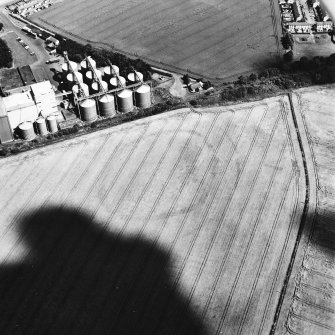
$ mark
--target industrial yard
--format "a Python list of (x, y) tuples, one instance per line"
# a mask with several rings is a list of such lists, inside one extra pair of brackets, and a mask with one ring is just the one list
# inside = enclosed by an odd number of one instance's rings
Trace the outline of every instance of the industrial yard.
[[(287, 97), (278, 97), (256, 103), (199, 110), (195, 113), (184, 109), (85, 136), (42, 149), (1, 161), (0, 166), (2, 200), (1, 233), (1, 272), (8, 280), (1, 280), (1, 318), (3, 334), (13, 334), (14, 325), (25, 334), (64, 333), (64, 324), (71, 328), (71, 334), (100, 334), (103, 329), (119, 334), (139, 333), (144, 334), (188, 334), (191, 328), (193, 334), (268, 334), (271, 328), (284, 279), (297, 236), (306, 192), (302, 162)], [(46, 236), (42, 227), (49, 219), (55, 225), (69, 221), (65, 229), (76, 229), (81, 220), (86, 228), (75, 238), (72, 233), (54, 236), (52, 225)], [(21, 226), (31, 221), (42, 225), (29, 235)], [(39, 271), (24, 271), (14, 279), (11, 275), (31, 262)], [(43, 240), (45, 249), (40, 255), (38, 243)], [(42, 259), (50, 253), (51, 261)], [(113, 244), (120, 247), (112, 253)], [(200, 324), (206, 328), (202, 333)]]
[(260, 0), (250, 3), (243, 1), (192, 1), (188, 0), (167, 2), (162, 0), (150, 1), (139, 0), (133, 1), (113, 1), (103, 0), (97, 1), (77, 0), (73, 1), (65, 0), (28, 17), (33, 21), (56, 32), (85, 43), (97, 42), (104, 46), (108, 45), (132, 55), (151, 61), (158, 66), (167, 67), (178, 72), (189, 71), (208, 78), (227, 78), (246, 72), (257, 71), (274, 62), (280, 53), (279, 46), (280, 22), (279, 9), (276, 3)]

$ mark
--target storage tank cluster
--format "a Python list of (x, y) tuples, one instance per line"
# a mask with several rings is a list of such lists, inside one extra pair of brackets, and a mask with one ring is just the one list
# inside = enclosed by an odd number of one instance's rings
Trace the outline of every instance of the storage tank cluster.
[[(149, 85), (143, 84), (137, 87), (133, 91), (126, 87), (127, 84), (131, 85), (143, 81), (143, 74), (139, 72), (135, 71), (128, 74), (127, 79), (119, 75), (119, 67), (115, 65), (103, 67), (103, 72), (96, 68), (96, 62), (91, 58), (83, 60), (80, 64), (80, 68), (75, 62), (70, 62), (75, 74), (71, 73), (71, 69), (67, 63), (63, 63), (62, 70), (66, 78), (67, 83), (74, 93), (79, 94), (81, 88), (88, 98), (79, 102), (79, 110), (80, 116), (83, 121), (93, 121), (97, 119), (99, 110), (99, 116), (107, 117), (114, 116), (117, 110), (121, 113), (127, 113), (132, 111), (135, 106), (141, 108), (148, 108), (151, 104), (151, 89)], [(97, 102), (89, 96), (101, 92), (116, 89), (121, 87), (125, 88), (117, 92), (115, 96), (112, 94), (105, 94), (97, 98)]]
[(57, 119), (55, 115), (50, 115), (46, 118), (42, 117), (37, 118), (34, 123), (30, 121), (26, 121), (19, 124), (18, 128), (20, 137), (25, 140), (33, 140), (36, 136), (36, 134), (43, 136), (47, 135), (49, 133), (54, 133), (58, 131), (58, 128)]

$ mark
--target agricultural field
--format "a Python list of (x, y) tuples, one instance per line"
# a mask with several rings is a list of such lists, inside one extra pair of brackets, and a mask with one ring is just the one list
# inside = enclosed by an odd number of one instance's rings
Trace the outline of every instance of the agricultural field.
[(226, 107), (199, 109), (195, 112), (185, 109), (148, 118), (0, 160), (1, 201), (0, 248), (0, 324), (1, 334), (265, 334), (269, 334), (296, 239), (306, 193), (302, 159), (287, 97), (281, 96), (258, 102)]
[[(309, 233), (304, 244), (301, 248), (302, 252), (301, 259), (297, 258), (296, 266), (297, 274), (292, 279), (295, 283), (293, 298), (290, 302), (288, 317), (285, 321), (290, 334), (312, 335), (316, 334), (329, 335), (335, 333), (335, 214), (335, 129), (334, 107), (335, 95), (334, 87), (322, 87), (318, 89), (313, 88), (298, 90), (293, 97), (294, 108), (301, 116), (301, 128), (305, 129), (307, 136), (306, 147), (311, 153), (310, 179), (311, 183), (310, 204), (314, 210), (309, 219), (310, 223)], [(313, 193), (313, 182), (315, 190)]]
[(172, 70), (184, 71), (189, 70), (196, 74), (210, 78), (226, 78), (247, 72), (261, 70), (266, 66), (274, 62), (279, 53), (279, 46), (277, 36), (280, 32), (280, 19), (278, 15), (279, 8), (277, 2), (273, 0), (255, 0), (251, 2), (240, 0), (229, 0), (225, 1), (213, 0), (156, 0), (152, 1), (138, 0), (118, 0), (114, 1), (104, 0), (66, 0), (31, 16), (32, 20), (55, 31), (73, 38), (85, 39), (87, 43), (100, 42), (151, 61), (158, 66), (168, 67)]

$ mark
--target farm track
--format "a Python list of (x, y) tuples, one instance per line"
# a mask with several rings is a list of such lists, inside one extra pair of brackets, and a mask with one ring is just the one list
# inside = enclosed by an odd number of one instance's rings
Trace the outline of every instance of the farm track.
[[(202, 109), (195, 114), (186, 109), (161, 116), (137, 121), (129, 125), (88, 135), (85, 140), (73, 139), (55, 151), (39, 149), (44, 155), (25, 153), (27, 169), (16, 167), (18, 157), (9, 160), (11, 168), (29, 172), (36, 168), (35, 174), (41, 173), (39, 166), (43, 169), (39, 187), (30, 181), (18, 209), (12, 207), (4, 216), (10, 220), (5, 223), (2, 237), (11, 246), (0, 262), (5, 275), (12, 259), (19, 259), (28, 235), (15, 228), (16, 221), (22, 221), (32, 208), (37, 210), (29, 220), (40, 220), (50, 208), (54, 211), (54, 222), (69, 209), (75, 217), (84, 213), (87, 221), (96, 223), (98, 233), (93, 235), (89, 224), (73, 236), (67, 235), (66, 226), (52, 232), (48, 226), (38, 231), (34, 237), (37, 245), (50, 240), (38, 265), (38, 273), (31, 271), (25, 276), (26, 267), (18, 266), (14, 278), (9, 272), (0, 286), (6, 325), (0, 327), (3, 335), (12, 334), (13, 324), (21, 324), (20, 331), (29, 335), (33, 329), (43, 329), (43, 333), (84, 334), (143, 331), (147, 334), (186, 334), (189, 329), (189, 320), (183, 316), (193, 310), (199, 322), (208, 328), (211, 335), (225, 328), (228, 333), (245, 334), (247, 329), (259, 334), (269, 332), (274, 315), (274, 310), (296, 234), (304, 192), (301, 180), (301, 161), (296, 156), (295, 132), (286, 109), (287, 101), (280, 97), (241, 106), (213, 108), (213, 112)], [(36, 260), (35, 250), (28, 245), (23, 259)], [(161, 269), (154, 270), (163, 255), (170, 262)], [(7, 190), (16, 183), (14, 176), (7, 183)], [(1, 174), (6, 176), (5, 165), (1, 165)], [(182, 305), (176, 309), (177, 300), (182, 298)], [(74, 308), (68, 309), (69, 302), (75, 302)], [(20, 184), (28, 176), (20, 176)], [(279, 181), (285, 175), (285, 184)], [(244, 275), (250, 271), (250, 280)], [(167, 284), (168, 290), (161, 294)], [(238, 302), (243, 295), (241, 307)], [(152, 309), (156, 314), (152, 320)]]

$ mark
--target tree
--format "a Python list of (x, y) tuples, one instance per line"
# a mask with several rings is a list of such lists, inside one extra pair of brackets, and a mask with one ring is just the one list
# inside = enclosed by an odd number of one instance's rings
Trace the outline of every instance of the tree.
[(186, 73), (182, 78), (183, 82), (185, 85), (189, 85), (190, 81), (189, 75)]
[(2, 22), (0, 22), (0, 32), (2, 30), (4, 26)]
[(285, 50), (293, 49), (294, 41), (293, 37), (291, 33), (286, 33), (283, 37), (282, 35), (281, 41), (282, 45)]
[(291, 50), (287, 52), (284, 54), (284, 60), (287, 62), (291, 62), (293, 59), (293, 51)]

